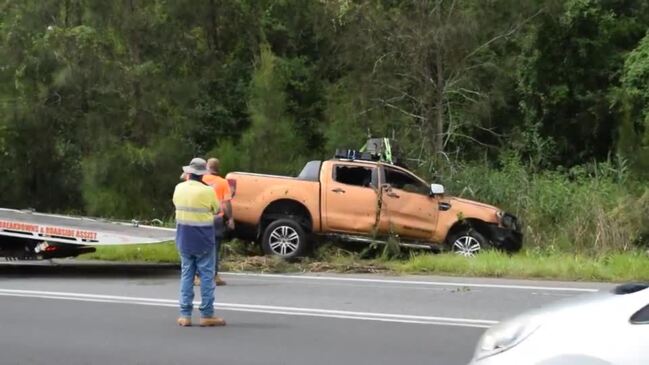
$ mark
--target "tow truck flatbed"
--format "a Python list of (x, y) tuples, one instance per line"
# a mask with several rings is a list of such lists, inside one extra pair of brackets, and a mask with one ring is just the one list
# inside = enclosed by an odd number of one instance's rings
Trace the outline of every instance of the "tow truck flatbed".
[(156, 243), (174, 240), (176, 229), (147, 225), (141, 225), (136, 222), (127, 222), (111, 221), (103, 219), (39, 213), (27, 210), (16, 210), (0, 208), (0, 257), (4, 256), (19, 259), (34, 259), (73, 256), (83, 253), (95, 251), (93, 246), (108, 245), (124, 245), (133, 244)]

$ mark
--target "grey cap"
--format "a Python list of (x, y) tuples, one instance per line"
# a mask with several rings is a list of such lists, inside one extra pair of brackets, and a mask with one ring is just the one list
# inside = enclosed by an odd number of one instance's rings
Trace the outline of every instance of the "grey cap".
[(185, 173), (197, 175), (205, 175), (208, 171), (207, 172), (206, 162), (204, 159), (200, 158), (193, 158), (190, 162), (188, 166), (183, 166), (183, 170)]

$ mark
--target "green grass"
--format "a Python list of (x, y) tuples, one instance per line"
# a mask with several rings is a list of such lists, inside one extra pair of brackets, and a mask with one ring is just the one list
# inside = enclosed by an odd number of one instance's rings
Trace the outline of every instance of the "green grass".
[[(361, 259), (358, 254), (341, 250), (332, 250), (320, 254), (313, 258), (291, 263), (272, 257), (259, 256), (254, 254), (240, 255), (232, 248), (247, 249), (239, 242), (226, 245), (221, 265), (223, 271), (288, 272), (356, 272), (398, 274), (426, 274), (460, 276), (543, 279), (617, 282), (649, 280), (649, 254), (641, 251), (605, 255), (598, 257), (556, 252), (541, 252), (529, 250), (513, 255), (509, 255), (497, 252), (485, 252), (476, 257), (466, 258), (451, 254), (416, 254), (407, 259), (386, 260), (382, 259)], [(79, 258), (116, 261), (177, 263), (179, 260), (175, 245), (171, 243), (97, 247), (97, 252), (80, 256)]]
[(135, 262), (179, 263), (179, 257), (174, 242), (167, 242), (165, 243), (129, 245), (109, 246), (96, 246), (96, 252), (79, 256), (80, 259), (101, 260), (110, 261)]
[(649, 255), (639, 252), (612, 254), (600, 257), (591, 257), (566, 253), (540, 254), (525, 252), (510, 256), (506, 254), (495, 252), (485, 252), (477, 257), (469, 258), (460, 257), (452, 254), (415, 256), (406, 261), (392, 263), (388, 266), (393, 270), (400, 273), (417, 274), (434, 274), (468, 276), (547, 279), (589, 281), (607, 281), (616, 282), (642, 280), (649, 280)]

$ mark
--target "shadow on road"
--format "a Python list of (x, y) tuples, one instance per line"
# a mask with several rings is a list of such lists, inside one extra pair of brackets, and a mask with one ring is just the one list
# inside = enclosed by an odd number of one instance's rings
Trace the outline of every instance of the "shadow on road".
[(66, 260), (64, 261), (44, 262), (38, 261), (32, 262), (28, 261), (20, 262), (0, 262), (0, 278), (50, 277), (65, 278), (63, 277), (80, 278), (125, 278), (178, 276), (179, 270), (179, 264), (120, 263)]

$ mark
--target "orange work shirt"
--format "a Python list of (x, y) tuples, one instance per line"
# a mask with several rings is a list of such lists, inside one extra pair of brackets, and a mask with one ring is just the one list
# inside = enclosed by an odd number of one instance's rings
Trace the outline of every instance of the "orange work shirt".
[[(231, 200), (231, 193), (230, 189), (229, 184), (226, 179), (215, 175), (207, 174), (202, 176), (202, 181), (206, 184), (212, 187), (216, 195), (217, 200), (221, 203), (223, 207), (223, 203)], [(223, 215), (223, 210), (222, 208), (218, 215)]]

